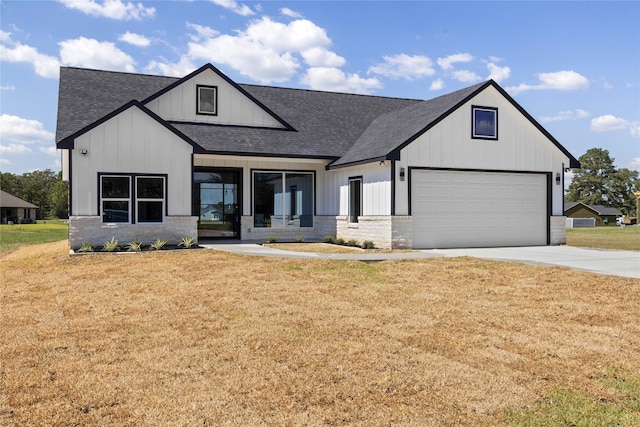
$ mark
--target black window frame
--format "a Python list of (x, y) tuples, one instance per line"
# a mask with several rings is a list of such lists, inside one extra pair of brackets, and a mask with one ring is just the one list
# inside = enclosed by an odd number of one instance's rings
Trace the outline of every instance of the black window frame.
[[(98, 173), (98, 204), (97, 209), (102, 223), (107, 224), (115, 223), (118, 224), (139, 224), (143, 225), (150, 224), (163, 224), (168, 214), (168, 175), (164, 174), (124, 173), (117, 172), (115, 173)], [(127, 178), (129, 181), (129, 193), (128, 197), (103, 197), (103, 178)], [(154, 197), (138, 197), (138, 180), (145, 178), (157, 178), (162, 179), (162, 198)], [(104, 206), (104, 201), (123, 202), (128, 202), (127, 221), (105, 221)], [(140, 220), (139, 215), (140, 210), (138, 202), (148, 203), (146, 202), (162, 202), (162, 206), (161, 210), (162, 214), (161, 220), (157, 221)]]
[[(204, 85), (196, 85), (196, 114), (199, 115), (213, 116), (217, 116), (218, 112), (218, 86)], [(209, 111), (205, 111), (201, 110), (201, 90), (213, 90), (214, 94), (213, 112)]]
[[(255, 169), (251, 169), (251, 204), (252, 216), (254, 217), (253, 226), (258, 229), (270, 227), (259, 220), (258, 215), (263, 215), (264, 213), (257, 213), (257, 192), (256, 175), (261, 173), (266, 174), (280, 175), (282, 180), (282, 190), (283, 196), (281, 209), (283, 213), (270, 215), (270, 219), (276, 217), (281, 217), (283, 227), (272, 227), (276, 230), (306, 229), (314, 227), (317, 191), (316, 186), (316, 172), (312, 170), (300, 170), (270, 169), (259, 168)], [(289, 205), (289, 210), (286, 209), (287, 202), (290, 204), (295, 200), (297, 205), (300, 195), (292, 196), (289, 193), (289, 200), (285, 199), (284, 195), (290, 192), (292, 188), (299, 190), (298, 185), (289, 185), (286, 177), (292, 175), (309, 175), (311, 182), (310, 188), (311, 194), (310, 200), (311, 204), (311, 209), (309, 214), (304, 213), (300, 214), (300, 224), (297, 226), (290, 226), (287, 222), (292, 215), (292, 206)], [(274, 211), (278, 210), (274, 206)], [(301, 199), (304, 200), (304, 195)]]
[[(471, 108), (471, 138), (473, 139), (494, 140), (498, 140), (498, 108), (494, 107), (480, 106), (473, 105)], [(493, 130), (492, 134), (484, 133), (477, 133), (477, 127), (476, 112), (482, 112), (484, 113), (489, 112), (493, 114)]]
[[(348, 177), (348, 213), (347, 217), (348, 223), (352, 224), (356, 224), (359, 222), (358, 217), (363, 215), (363, 176), (357, 176), (355, 177)], [(353, 194), (353, 189), (356, 182), (358, 191), (357, 194)], [(355, 198), (357, 198), (357, 203), (353, 203)], [(357, 205), (357, 209), (354, 210), (355, 205)]]

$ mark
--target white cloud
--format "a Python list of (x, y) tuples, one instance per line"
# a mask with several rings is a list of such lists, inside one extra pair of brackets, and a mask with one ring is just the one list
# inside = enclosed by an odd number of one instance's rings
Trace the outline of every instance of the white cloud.
[(128, 31), (120, 36), (119, 40), (130, 44), (139, 47), (146, 47), (150, 45), (151, 41), (145, 36), (134, 33)]
[(318, 46), (329, 46), (331, 42), (324, 29), (305, 19), (296, 20), (286, 24), (274, 21), (267, 17), (265, 17), (257, 21), (252, 22), (244, 33), (240, 33), (239, 36), (257, 44), (272, 48), (279, 52), (290, 51), (301, 51)]
[(0, 90), (3, 91), (13, 91), (15, 90), (15, 86), (11, 85), (6, 85), (8, 86), (0, 86)]
[(47, 155), (54, 156), (60, 156), (60, 152), (54, 145), (51, 145), (47, 146), (38, 148), (40, 152)]
[(242, 16), (249, 16), (255, 13), (247, 6), (243, 4), (239, 4), (234, 0), (209, 0), (215, 4), (231, 11)]
[(432, 60), (426, 56), (418, 55), (410, 56), (406, 54), (400, 54), (393, 56), (383, 56), (384, 62), (368, 68), (367, 74), (376, 74), (388, 77), (397, 78), (403, 78), (407, 80), (411, 80), (435, 74)]
[[(0, 148), (3, 152), (18, 153), (30, 152), (31, 150), (27, 145), (45, 142), (53, 144), (54, 134), (46, 130), (41, 122), (35, 120), (25, 119), (14, 115), (2, 114), (0, 117), (0, 141), (2, 141)], [(6, 144), (7, 140), (10, 144)]]
[(37, 75), (46, 78), (57, 79), (59, 75), (59, 70), (60, 64), (57, 58), (52, 56), (40, 53), (36, 48), (16, 42), (11, 41), (10, 33), (0, 31), (0, 40), (3, 44), (0, 44), (0, 60), (3, 61), (17, 63), (28, 63), (32, 65)]
[(295, 74), (299, 64), (290, 52), (280, 52), (273, 48), (265, 46), (248, 38), (223, 35), (200, 43), (189, 43), (189, 57), (194, 59), (207, 61), (215, 63), (228, 65), (235, 70), (248, 77), (262, 83), (281, 82), (288, 80)]
[(640, 157), (636, 157), (632, 159), (629, 165), (629, 167), (630, 169), (640, 171)]
[(152, 18), (155, 14), (155, 8), (151, 7), (146, 7), (141, 3), (124, 2), (121, 0), (105, 0), (101, 2), (94, 0), (60, 0), (60, 2), (68, 8), (78, 10), (88, 15), (100, 17), (104, 17), (117, 20), (140, 20), (146, 18)]
[(499, 83), (509, 78), (511, 71), (508, 66), (501, 67), (492, 62), (487, 63), (487, 67), (490, 73), (487, 79), (492, 79)]
[(590, 116), (590, 113), (584, 110), (580, 109), (576, 109), (575, 111), (568, 110), (559, 112), (556, 116), (541, 116), (539, 119), (541, 123), (560, 121), (577, 120), (586, 118)]
[(342, 57), (333, 52), (328, 50), (324, 47), (316, 46), (301, 52), (301, 54), (307, 64), (308, 65), (314, 67), (342, 67), (346, 62), (345, 58)]
[(451, 72), (454, 79), (464, 83), (473, 83), (481, 80), (482, 78), (477, 74), (471, 71), (467, 70), (456, 70)]
[(209, 61), (214, 63), (227, 65), (245, 76), (262, 83), (281, 82), (291, 79), (300, 67), (298, 54), (311, 62), (334, 66), (344, 63), (345, 59), (325, 49), (330, 45), (331, 41), (324, 30), (308, 20), (301, 19), (284, 24), (265, 17), (258, 20), (252, 21), (244, 31), (238, 31), (236, 35), (225, 34), (189, 42), (186, 57), (191, 62)]
[(363, 78), (356, 74), (348, 74), (337, 68), (325, 67), (313, 67), (308, 69), (300, 82), (315, 90), (322, 90), (352, 93), (369, 94), (382, 87), (381, 83), (375, 78)]
[(192, 40), (196, 41), (202, 39), (211, 38), (216, 36), (220, 33), (218, 31), (209, 27), (189, 22), (187, 22), (186, 27), (195, 31), (197, 35), (192, 36)]
[(189, 74), (198, 68), (188, 57), (184, 56), (176, 63), (172, 63), (167, 61), (163, 62), (159, 61), (152, 61), (145, 67), (145, 71), (151, 73), (156, 73), (167, 76), (178, 77), (183, 77)]
[(280, 11), (281, 14), (292, 18), (302, 18), (302, 14), (285, 7), (286, 8), (281, 8)]
[(12, 144), (6, 145), (2, 144), (1, 146), (0, 144), (0, 153), (11, 154), (22, 154), (34, 152), (28, 146), (20, 144)]
[(620, 130), (628, 130), (633, 138), (640, 138), (640, 122), (631, 122), (621, 118), (608, 114), (599, 116), (592, 119), (590, 129), (595, 132), (604, 132)]
[(524, 91), (531, 90), (558, 90), (567, 91), (585, 89), (589, 87), (589, 82), (587, 78), (572, 70), (564, 70), (562, 71), (547, 73), (541, 73), (537, 75), (540, 83), (536, 85), (531, 85), (523, 83), (517, 86), (507, 88), (508, 91), (515, 95)]
[(435, 91), (440, 90), (444, 88), (444, 83), (442, 79), (435, 79), (430, 86), (429, 90), (431, 91)]
[(7, 43), (11, 41), (11, 33), (0, 30), (0, 42), (7, 42)]
[(112, 42), (100, 42), (94, 39), (90, 39), (83, 37), (75, 39), (59, 42), (60, 48), (60, 54), (62, 62), (67, 65), (107, 70), (118, 71), (135, 72), (135, 62), (133, 58), (120, 50)]
[(465, 63), (469, 62), (473, 60), (473, 55), (466, 53), (456, 53), (458, 54), (453, 54), (443, 58), (438, 58), (437, 61), (438, 65), (440, 66), (442, 70), (449, 70), (453, 68), (453, 64), (456, 63), (461, 62)]

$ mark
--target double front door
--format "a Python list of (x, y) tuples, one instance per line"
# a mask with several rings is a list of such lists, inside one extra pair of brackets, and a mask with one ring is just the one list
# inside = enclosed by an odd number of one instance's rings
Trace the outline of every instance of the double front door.
[(199, 217), (198, 226), (198, 235), (199, 239), (216, 238), (240, 238), (240, 226), (241, 208), (240, 203), (241, 171), (234, 169), (196, 168), (194, 172), (193, 187), (193, 214)]

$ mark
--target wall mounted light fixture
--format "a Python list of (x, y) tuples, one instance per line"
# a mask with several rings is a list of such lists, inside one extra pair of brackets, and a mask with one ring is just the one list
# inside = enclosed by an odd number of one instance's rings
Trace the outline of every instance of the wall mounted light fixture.
[(556, 185), (560, 185), (561, 183), (561, 177), (560, 173), (556, 173)]
[(401, 166), (400, 171), (400, 180), (403, 181), (405, 180), (405, 168), (402, 168)]

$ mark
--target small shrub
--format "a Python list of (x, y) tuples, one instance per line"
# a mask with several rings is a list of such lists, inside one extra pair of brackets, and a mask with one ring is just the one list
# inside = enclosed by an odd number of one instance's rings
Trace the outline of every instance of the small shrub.
[(78, 250), (78, 252), (93, 252), (94, 250), (93, 246), (92, 244), (88, 242), (84, 242)]
[(300, 237), (296, 237), (294, 240), (295, 243), (302, 243), (304, 242), (304, 238)]
[(154, 250), (159, 250), (163, 249), (166, 244), (167, 244), (167, 240), (159, 239), (159, 238), (150, 245), (150, 247)]
[(130, 244), (126, 247), (128, 251), (133, 252), (140, 252), (142, 249), (143, 242), (139, 241), (136, 240), (129, 243)]
[(112, 239), (108, 241), (103, 244), (102, 250), (106, 252), (113, 252), (118, 250), (120, 245), (119, 244), (118, 240), (116, 240), (114, 236)]
[(375, 247), (374, 243), (371, 241), (368, 240), (363, 242), (362, 247), (364, 249), (374, 249)]
[(267, 238), (267, 243), (277, 243), (278, 241), (277, 237), (271, 236)]
[(358, 242), (355, 240), (352, 239), (346, 242), (347, 246), (352, 247), (356, 247), (358, 246)]
[(195, 245), (195, 240), (191, 237), (183, 237), (178, 247), (183, 247), (187, 249), (188, 249)]
[(341, 238), (337, 238), (336, 240), (335, 238), (335, 244), (340, 245), (345, 245), (345, 240)]
[(335, 242), (335, 238), (332, 236), (325, 236), (324, 239), (324, 243), (334, 244)]

